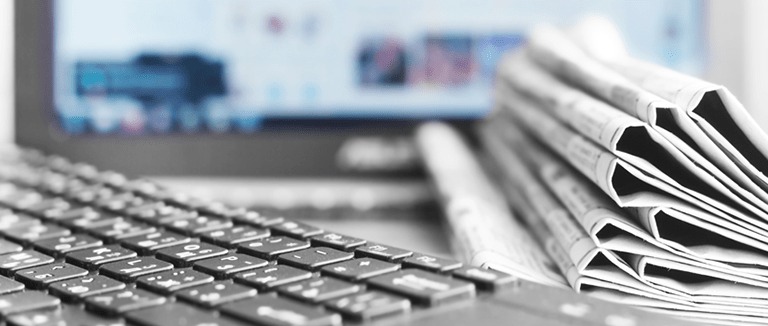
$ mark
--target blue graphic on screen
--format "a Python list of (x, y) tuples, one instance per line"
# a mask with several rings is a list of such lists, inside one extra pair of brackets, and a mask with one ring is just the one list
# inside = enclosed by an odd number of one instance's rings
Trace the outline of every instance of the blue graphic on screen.
[(633, 55), (692, 73), (700, 73), (703, 67), (702, 4), (696, 0), (671, 2), (660, 0), (636, 2), (594, 1), (588, 3), (557, 0), (534, 4), (527, 1), (447, 0), (437, 3), (405, 0), (343, 1), (132, 0), (57, 0), (55, 7), (54, 97), (56, 125), (69, 135), (90, 134), (146, 135), (214, 133), (252, 133), (297, 123), (363, 119), (394, 120), (445, 118), (479, 118), (489, 112), (496, 65), (502, 54), (525, 43), (525, 32), (537, 22), (572, 23), (585, 14), (602, 13), (618, 22)]

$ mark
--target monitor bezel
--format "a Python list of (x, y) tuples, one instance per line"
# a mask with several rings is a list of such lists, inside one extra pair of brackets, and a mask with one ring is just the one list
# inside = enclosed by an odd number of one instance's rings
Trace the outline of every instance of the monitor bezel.
[[(397, 136), (409, 135), (417, 125), (425, 120), (421, 118), (407, 119), (344, 119), (302, 120), (299, 127), (246, 134), (182, 134), (135, 136), (113, 135), (96, 135), (72, 136), (60, 131), (54, 123), (53, 100), (53, 1), (16, 0), (14, 4), (15, 104), (15, 141), (19, 144), (94, 164), (98, 166), (136, 175), (200, 175), (223, 176), (308, 176), (345, 175), (349, 173), (337, 169), (336, 153), (341, 143), (353, 136)], [(476, 118), (449, 118), (448, 121), (465, 130)]]

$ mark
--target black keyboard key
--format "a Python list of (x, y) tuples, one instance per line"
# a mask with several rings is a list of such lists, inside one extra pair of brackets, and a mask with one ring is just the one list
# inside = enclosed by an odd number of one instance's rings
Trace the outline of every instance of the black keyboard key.
[(229, 248), (233, 248), (242, 243), (268, 237), (270, 234), (269, 230), (246, 225), (241, 225), (223, 229), (210, 231), (200, 234), (201, 238), (205, 241), (210, 242), (223, 247)]
[(351, 259), (354, 257), (354, 254), (329, 248), (321, 247), (311, 248), (285, 254), (279, 256), (278, 262), (310, 270), (315, 270), (323, 266)]
[(109, 263), (132, 258), (137, 257), (137, 253), (133, 251), (124, 248), (118, 245), (107, 245), (109, 246), (104, 246), (77, 251), (67, 254), (66, 261), (75, 265), (92, 270), (96, 269), (100, 266)]
[(112, 315), (122, 314), (126, 312), (156, 306), (161, 305), (167, 302), (166, 298), (145, 290), (139, 289), (127, 289), (119, 291), (111, 292), (92, 296), (85, 299), (86, 308), (101, 314)]
[(153, 181), (145, 179), (134, 179), (126, 182), (122, 187), (122, 189), (138, 193), (144, 196), (153, 197), (157, 193), (164, 190), (164, 187), (160, 185)]
[(58, 172), (65, 173), (69, 173), (73, 168), (73, 163), (69, 160), (63, 157), (56, 155), (49, 155), (47, 157), (45, 165), (54, 170)]
[(11, 253), (19, 252), (23, 250), (22, 246), (16, 243), (1, 239), (0, 240), (0, 255)]
[(102, 246), (103, 242), (88, 235), (80, 234), (76, 234), (72, 235), (39, 240), (33, 242), (33, 246), (38, 250), (42, 252), (55, 257), (59, 257), (69, 252)]
[(212, 275), (218, 279), (228, 278), (232, 275), (236, 273), (267, 266), (268, 262), (264, 260), (243, 254), (229, 254), (226, 255), (199, 261), (194, 264), (194, 269)]
[(416, 254), (411, 257), (407, 258), (402, 261), (403, 267), (413, 267), (436, 272), (444, 272), (454, 270), (459, 268), (463, 265), (461, 262), (449, 259), (442, 258), (421, 254)]
[(128, 214), (138, 219), (150, 224), (158, 224), (173, 220), (179, 219), (190, 218), (198, 215), (196, 212), (182, 209), (178, 207), (166, 205), (162, 203), (151, 203), (132, 208), (127, 210)]
[(188, 235), (197, 235), (206, 232), (231, 227), (233, 222), (224, 219), (205, 216), (197, 216), (193, 217), (173, 220), (162, 223), (159, 225), (166, 227), (166, 228), (176, 232)]
[(191, 196), (185, 193), (181, 193), (167, 189), (163, 189), (157, 188), (149, 197), (160, 202), (180, 207), (189, 208), (186, 203), (192, 200)]
[(475, 285), (465, 281), (453, 279), (442, 275), (430, 273), (422, 270), (414, 269), (407, 269), (399, 272), (387, 274), (369, 279), (367, 282), (371, 287), (375, 287), (386, 291), (395, 293), (409, 298), (415, 302), (431, 306), (441, 304), (447, 302), (471, 298), (475, 296)]
[(496, 290), (508, 286), (512, 286), (518, 283), (518, 278), (509, 274), (503, 273), (498, 271), (471, 266), (466, 266), (453, 271), (452, 274), (456, 277), (473, 282), (478, 288), (488, 290)]
[(310, 238), (312, 246), (322, 246), (344, 251), (349, 251), (366, 243), (366, 240), (361, 239), (335, 233), (325, 233), (323, 234), (317, 235)]
[(44, 265), (54, 262), (54, 258), (32, 250), (26, 250), (21, 252), (3, 255), (0, 255), (0, 273), (7, 276), (11, 276), (14, 272), (19, 270)]
[(47, 173), (46, 176), (42, 177), (41, 181), (38, 185), (40, 189), (53, 194), (57, 196), (62, 196), (67, 188), (68, 184), (71, 180), (67, 179), (66, 176), (54, 173)]
[(19, 243), (27, 243), (38, 240), (64, 236), (71, 234), (70, 230), (64, 228), (54, 224), (38, 224), (36, 225), (30, 225), (3, 230), (2, 233), (6, 238)]
[(278, 235), (284, 235), (293, 237), (301, 239), (304, 239), (323, 233), (322, 229), (309, 225), (300, 222), (290, 221), (285, 221), (280, 223), (269, 226), (273, 234)]
[[(0, 221), (1, 223), (5, 217), (6, 219), (8, 215), (12, 217), (18, 214), (11, 209), (4, 207), (1, 202), (0, 205)], [(3, 196), (2, 191), (3, 191), (2, 187), (7, 184), (0, 181), (0, 198)]]
[(98, 176), (98, 169), (93, 165), (81, 162), (73, 164), (70, 173), (76, 176), (87, 180), (92, 181)]
[(85, 276), (89, 273), (87, 270), (65, 263), (55, 263), (17, 271), (15, 276), (17, 280), (27, 285), (28, 288), (37, 289), (43, 289), (52, 283), (69, 279)]
[(142, 276), (137, 279), (137, 286), (156, 292), (164, 294), (168, 294), (186, 288), (192, 287), (209, 283), (215, 281), (212, 276), (196, 271), (189, 269), (177, 269), (150, 275)]
[(28, 207), (30, 207), (40, 202), (44, 199), (42, 195), (38, 192), (32, 190), (22, 189), (18, 189), (13, 192), (0, 197), (0, 205), (1, 205), (18, 210), (23, 210)]
[(73, 208), (72, 203), (60, 197), (51, 197), (53, 198), (48, 198), (38, 203), (33, 205), (26, 208), (25, 211), (30, 214), (40, 218), (47, 219), (51, 216), (54, 216), (66, 210)]
[(242, 224), (246, 224), (261, 228), (263, 228), (283, 222), (285, 218), (278, 216), (270, 216), (262, 215), (256, 212), (250, 211), (232, 216), (232, 220), (236, 223)]
[(156, 252), (156, 256), (157, 258), (171, 262), (175, 265), (181, 267), (188, 267), (197, 261), (227, 254), (228, 250), (224, 248), (206, 243), (191, 243), (189, 244), (181, 245), (162, 249)]
[(82, 310), (79, 306), (65, 305), (59, 310), (32, 311), (13, 315), (8, 318), (8, 326), (125, 326), (125, 324), (120, 318), (105, 318)]
[(231, 283), (220, 281), (209, 284), (181, 291), (176, 294), (179, 299), (199, 305), (204, 307), (209, 308), (230, 302), (256, 296), (258, 290), (235, 283)]
[(51, 218), (51, 219), (62, 222), (66, 221), (79, 219), (85, 217), (90, 217), (94, 218), (100, 216), (100, 210), (92, 207), (79, 204), (70, 204), (70, 208), (65, 210), (60, 214)]
[(321, 273), (352, 281), (358, 281), (380, 275), (393, 272), (400, 270), (400, 265), (399, 265), (370, 258), (360, 258), (326, 266), (321, 269)]
[(170, 262), (162, 261), (152, 257), (137, 257), (106, 264), (105, 264), (99, 269), (100, 273), (124, 282), (133, 282), (140, 276), (172, 270), (174, 266)]
[(411, 308), (411, 304), (409, 300), (404, 298), (383, 292), (373, 290), (361, 293), (354, 294), (324, 302), (325, 306), (330, 309), (339, 312), (346, 317), (356, 320), (367, 321), (384, 317), (403, 314), (410, 312)]
[(88, 232), (102, 239), (109, 240), (115, 240), (156, 232), (156, 228), (148, 224), (126, 220), (121, 220), (114, 223), (88, 229)]
[(267, 290), (282, 285), (300, 281), (311, 278), (313, 273), (285, 265), (276, 265), (262, 268), (237, 274), (234, 277), (234, 281), (245, 284), (249, 286), (255, 287), (260, 290)]
[(62, 224), (70, 228), (80, 230), (88, 230), (100, 227), (109, 225), (114, 224), (123, 220), (120, 216), (109, 213), (98, 211), (100, 212), (89, 214), (80, 218), (63, 221)]
[(310, 279), (295, 283), (282, 286), (277, 289), (279, 293), (301, 301), (305, 301), (313, 303), (317, 303), (359, 292), (363, 290), (362, 286), (327, 277), (320, 277), (322, 278)]
[(73, 189), (69, 189), (63, 194), (76, 201), (90, 205), (93, 205), (97, 202), (104, 199), (112, 197), (116, 194), (116, 190), (112, 188), (97, 184), (89, 184), (85, 186)]
[(121, 244), (125, 247), (138, 252), (143, 255), (153, 253), (160, 249), (192, 242), (192, 239), (186, 236), (171, 232), (162, 231), (158, 232), (154, 232), (126, 238), (121, 240)]
[(25, 288), (24, 284), (18, 282), (9, 278), (0, 276), (0, 295), (1, 295), (9, 293), (16, 292), (23, 290)]
[(212, 202), (211, 201), (192, 196), (188, 194), (181, 193), (165, 189), (165, 190), (155, 193), (153, 197), (166, 203), (173, 205), (196, 211), (200, 207), (204, 206)]
[(362, 257), (368, 257), (394, 262), (396, 262), (413, 255), (412, 251), (401, 249), (399, 248), (372, 243), (365, 244), (367, 245), (359, 247), (355, 250), (356, 255)]
[(60, 306), (61, 300), (57, 298), (38, 291), (27, 291), (6, 295), (0, 296), (0, 316), (7, 318), (9, 315), (31, 311), (55, 309)]
[(49, 292), (68, 301), (77, 301), (86, 297), (121, 290), (127, 286), (123, 283), (101, 275), (92, 275), (79, 278), (52, 283), (49, 287)]
[(0, 230), (5, 230), (13, 228), (17, 228), (34, 225), (41, 224), (40, 220), (26, 214), (18, 214), (13, 212), (9, 210), (0, 210)]
[(71, 220), (79, 219), (83, 217), (92, 216), (98, 216), (98, 211), (91, 207), (79, 205), (73, 205), (68, 209), (64, 209), (66, 210), (52, 212), (51, 214), (45, 215), (47, 219), (52, 221), (65, 222)]
[(278, 236), (276, 237), (271, 237), (255, 241), (242, 244), (238, 247), (238, 251), (265, 259), (272, 260), (281, 254), (309, 248), (310, 244), (307, 242), (283, 236)]
[(255, 298), (239, 301), (222, 306), (222, 313), (259, 325), (303, 325), (326, 326), (340, 326), (343, 320), (339, 314), (319, 310), (314, 307), (306, 305), (285, 299), (268, 295), (262, 295)]
[(63, 206), (51, 208), (41, 212), (39, 216), (45, 220), (50, 221), (58, 221), (65, 220), (73, 216), (69, 215), (72, 211), (76, 211), (84, 209), (81, 205), (70, 203), (67, 207)]
[(132, 324), (142, 326), (247, 326), (248, 324), (212, 313), (183, 303), (170, 303), (159, 306), (127, 313), (126, 317)]
[(120, 189), (125, 185), (128, 181), (125, 175), (121, 173), (115, 171), (109, 170), (101, 171), (97, 177), (96, 182), (104, 184)]
[(131, 207), (126, 209), (126, 213), (131, 216), (136, 217), (142, 216), (142, 215), (147, 217), (152, 216), (161, 216), (171, 214), (173, 211), (180, 210), (180, 208), (175, 206), (167, 205), (164, 201), (148, 201), (139, 205)]
[(248, 211), (247, 209), (240, 207), (236, 207), (230, 206), (221, 202), (209, 202), (199, 205), (194, 208), (204, 214), (216, 216), (225, 218), (229, 219), (235, 216), (247, 213)]
[(119, 192), (121, 193), (116, 193), (111, 196), (97, 199), (92, 204), (96, 206), (107, 210), (114, 211), (122, 211), (127, 209), (127, 208), (136, 206), (144, 203), (144, 199), (136, 195), (131, 192)]
[(276, 224), (284, 222), (285, 218), (278, 216), (270, 216), (260, 215), (259, 213), (250, 211), (232, 216), (233, 221), (237, 223), (250, 225), (262, 228), (268, 227)]

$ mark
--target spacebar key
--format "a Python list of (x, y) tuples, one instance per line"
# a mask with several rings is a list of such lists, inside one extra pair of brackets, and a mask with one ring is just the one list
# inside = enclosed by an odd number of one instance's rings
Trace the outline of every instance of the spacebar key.
[(340, 314), (324, 312), (313, 307), (298, 303), (290, 300), (269, 295), (264, 295), (251, 299), (243, 300), (225, 305), (220, 310), (225, 314), (260, 325), (295, 325), (318, 326), (337, 326), (342, 324), (342, 320)]

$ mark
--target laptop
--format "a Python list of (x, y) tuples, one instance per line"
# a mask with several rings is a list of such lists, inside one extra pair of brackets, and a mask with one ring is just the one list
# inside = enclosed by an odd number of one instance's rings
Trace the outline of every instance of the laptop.
[[(335, 230), (243, 208), (188, 199), (178, 189), (194, 183), (212, 189), (230, 189), (233, 181), (252, 180), (267, 197), (286, 184), (316, 182), (350, 188), (350, 179), (382, 190), (373, 198), (406, 189), (428, 201), (428, 189), (407, 135), (422, 121), (441, 119), (464, 131), (490, 110), (489, 88), (496, 60), (505, 51), (521, 44), (532, 17), (558, 21), (588, 10), (625, 15), (637, 8), (590, 4), (554, 12), (518, 2), (500, 3), (381, 1), (358, 3), (327, 1), (262, 2), (225, 0), (105, 1), (86, 0), (15, 1), (15, 141), (23, 147), (3, 150), (0, 218), (3, 222), (0, 270), (0, 315), (10, 325), (49, 325), (60, 319), (67, 325), (464, 325), (468, 324), (573, 325), (618, 325), (688, 324), (683, 321), (520, 280), (511, 275), (480, 269), (410, 247), (407, 242), (381, 243), (398, 237), (382, 233), (373, 220), (353, 226), (373, 225), (374, 240), (352, 230)], [(673, 38), (696, 49), (695, 32), (703, 27), (689, 16), (702, 13), (703, 6), (664, 7), (660, 0), (645, 8), (679, 28)], [(149, 175), (180, 183), (176, 189), (132, 177)], [(425, 234), (437, 233), (425, 225)]]

